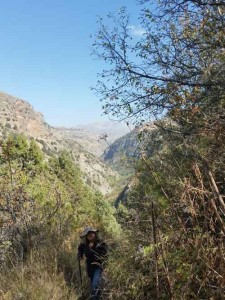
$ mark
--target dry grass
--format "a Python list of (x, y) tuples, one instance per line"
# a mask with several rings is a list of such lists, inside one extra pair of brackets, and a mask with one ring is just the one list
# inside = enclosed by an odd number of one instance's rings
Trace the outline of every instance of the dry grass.
[(4, 272), (1, 272), (0, 277), (0, 299), (5, 300), (61, 300), (65, 299), (70, 300), (74, 300), (78, 299), (78, 296), (74, 290), (68, 287), (64, 278), (64, 274), (58, 272), (57, 268), (57, 264), (56, 260), (52, 257), (43, 256), (40, 252), (35, 252), (37, 253), (32, 253), (30, 257), (26, 263), (22, 263), (9, 269)]

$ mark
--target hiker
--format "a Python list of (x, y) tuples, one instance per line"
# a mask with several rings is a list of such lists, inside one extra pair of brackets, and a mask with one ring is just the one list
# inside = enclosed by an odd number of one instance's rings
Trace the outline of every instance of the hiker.
[(103, 241), (99, 239), (98, 234), (98, 230), (91, 227), (87, 227), (80, 235), (83, 240), (78, 247), (78, 259), (82, 259), (85, 254), (86, 259), (86, 263), (87, 273), (91, 281), (91, 299), (98, 300), (100, 295), (99, 286), (100, 281), (101, 277), (103, 271), (107, 256), (107, 244)]

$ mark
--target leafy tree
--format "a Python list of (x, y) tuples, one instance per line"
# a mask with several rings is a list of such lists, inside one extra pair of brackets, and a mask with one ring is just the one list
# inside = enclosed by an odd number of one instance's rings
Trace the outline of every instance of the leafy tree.
[[(111, 296), (116, 294), (117, 299), (200, 299), (221, 299), (224, 273), (224, 239), (225, 229), (224, 178), (225, 154), (224, 143), (225, 93), (224, 86), (225, 70), (224, 49), (225, 41), (224, 37), (225, 3), (221, 1), (190, 0), (185, 1), (173, 0), (159, 1), (157, 5), (145, 0), (139, 1), (142, 5), (141, 22), (144, 32), (138, 40), (132, 36), (129, 17), (124, 8), (120, 12), (118, 18), (108, 15), (114, 26), (111, 31), (100, 19), (100, 28), (94, 44), (96, 57), (105, 60), (108, 67), (101, 73), (96, 92), (101, 96), (104, 112), (121, 119), (131, 119), (135, 123), (144, 123), (156, 118), (156, 150), (152, 141), (153, 135), (145, 135), (146, 145), (143, 149), (131, 190), (125, 203), (127, 209), (119, 208), (118, 215), (126, 233), (123, 251), (116, 251), (109, 264)], [(113, 273), (118, 260), (124, 269)]]
[(223, 1), (216, 1), (216, 5), (211, 1), (189, 1), (170, 0), (161, 2), (150, 7), (151, 1), (140, 1), (144, 4), (141, 15), (141, 24), (145, 33), (137, 41), (132, 35), (129, 17), (125, 9), (121, 10), (117, 19), (109, 14), (109, 18), (114, 25), (111, 31), (100, 18), (99, 30), (95, 37), (94, 52), (98, 58), (104, 60), (108, 66), (100, 75), (100, 79), (95, 90), (100, 95), (103, 102), (103, 108), (106, 114), (111, 114), (116, 117), (122, 119), (133, 117), (133, 122), (139, 123), (164, 114), (169, 111), (176, 113), (176, 109), (185, 108), (194, 112), (201, 104), (206, 102), (205, 93), (210, 100), (211, 104), (215, 101), (215, 93), (220, 97), (224, 91), (224, 44), (224, 11), (225, 5)]
[(28, 152), (28, 157), (29, 161), (33, 163), (33, 165), (41, 165), (43, 162), (44, 158), (43, 154), (40, 149), (36, 142), (32, 139), (30, 142)]

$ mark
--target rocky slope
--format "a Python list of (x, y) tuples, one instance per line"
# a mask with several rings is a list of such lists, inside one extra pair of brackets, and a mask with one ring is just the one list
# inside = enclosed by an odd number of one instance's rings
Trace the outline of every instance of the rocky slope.
[(138, 156), (139, 150), (139, 146), (140, 144), (138, 140), (138, 132), (135, 130), (118, 139), (106, 149), (103, 155), (103, 159), (106, 161), (115, 162), (121, 158), (121, 156), (131, 157), (135, 157)]
[[(101, 158), (108, 164), (116, 170), (121, 173), (128, 172), (132, 169), (132, 165), (135, 164), (136, 159), (140, 156), (141, 152), (146, 151), (150, 151), (152, 150), (147, 148), (151, 147), (151, 134), (155, 131), (155, 127), (152, 123), (141, 127), (136, 128), (132, 131), (124, 136), (118, 139), (107, 148)], [(146, 148), (146, 144), (149, 146)]]
[(22, 132), (35, 138), (39, 137), (43, 137), (47, 138), (52, 136), (53, 132), (53, 128), (48, 125), (44, 120), (44, 118), (42, 114), (34, 111), (33, 107), (27, 102), (18, 98), (13, 97), (5, 93), (0, 92), (0, 123), (2, 128), (7, 127), (5, 128), (12, 129), (17, 131)]
[(97, 134), (81, 128), (72, 128), (56, 127), (58, 128), (54, 128), (55, 135), (60, 137), (68, 141), (75, 141), (81, 145), (85, 149), (92, 154), (98, 157), (100, 157), (104, 152), (104, 151), (108, 145), (107, 144), (104, 140), (100, 139), (100, 136)]
[(111, 179), (116, 177), (119, 175), (98, 158), (104, 150), (104, 141), (99, 141), (98, 136), (81, 129), (74, 129), (54, 128), (46, 123), (42, 114), (35, 111), (29, 103), (25, 101), (9, 95), (5, 93), (0, 92), (0, 134), (5, 135), (9, 133), (22, 133), (31, 138), (35, 139), (46, 154), (48, 156), (63, 150), (65, 149), (70, 152), (74, 160), (79, 166), (83, 172), (85, 181), (95, 189), (105, 194), (110, 193), (111, 191)]

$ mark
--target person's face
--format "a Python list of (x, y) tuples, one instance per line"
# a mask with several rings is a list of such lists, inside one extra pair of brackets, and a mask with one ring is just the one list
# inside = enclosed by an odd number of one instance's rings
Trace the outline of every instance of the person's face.
[(93, 232), (89, 232), (87, 235), (87, 239), (89, 242), (93, 242), (95, 238), (96, 234)]

